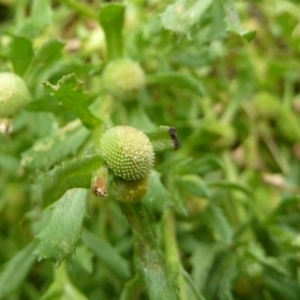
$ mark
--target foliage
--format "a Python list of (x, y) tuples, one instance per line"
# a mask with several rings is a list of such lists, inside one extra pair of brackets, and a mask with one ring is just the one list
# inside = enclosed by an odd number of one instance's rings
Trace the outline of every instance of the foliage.
[[(33, 97), (24, 110), (12, 118), (13, 133), (0, 135), (0, 299), (123, 299), (202, 299), (296, 300), (299, 296), (300, 203), (299, 192), (300, 168), (300, 121), (299, 54), (300, 30), (298, 1), (177, 0), (173, 1), (141, 0), (107, 2), (103, 1), (28, 1), (0, 0), (0, 72), (12, 72), (23, 78)], [(103, 165), (103, 159), (97, 154), (100, 138), (106, 129), (118, 125), (132, 126), (148, 134), (156, 152), (155, 167), (149, 175), (149, 189), (139, 204), (126, 204), (117, 202), (112, 175), (108, 181), (109, 197), (97, 198), (90, 189), (91, 179)], [(122, 57), (128, 58), (140, 64), (145, 73), (146, 83), (131, 100), (118, 99), (104, 87), (101, 77), (108, 63)]]

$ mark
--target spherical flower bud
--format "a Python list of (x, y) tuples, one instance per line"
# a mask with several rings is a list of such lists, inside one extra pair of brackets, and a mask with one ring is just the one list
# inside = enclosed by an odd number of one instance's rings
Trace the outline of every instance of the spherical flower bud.
[(29, 102), (30, 98), (30, 94), (28, 89), (25, 83), (22, 78), (12, 73), (6, 72), (2, 72), (4, 73), (0, 73), (0, 118), (10, 117), (13, 116), (23, 109), (25, 105)]
[(142, 132), (132, 127), (126, 126), (116, 126), (106, 131), (102, 136), (100, 142), (100, 152), (108, 167), (114, 174), (114, 175), (127, 180), (135, 180), (143, 178), (148, 174), (153, 166), (154, 160), (154, 152), (153, 147), (148, 137)]
[(115, 181), (116, 193), (116, 197), (118, 201), (126, 203), (135, 203), (141, 200), (142, 198), (146, 193), (148, 189), (148, 177), (145, 177), (141, 179), (135, 180), (127, 180), (117, 177), (116, 177)]
[(122, 58), (110, 62), (106, 67), (103, 73), (102, 80), (105, 91), (106, 90), (111, 94), (118, 98), (127, 99), (134, 98), (137, 94), (143, 87), (145, 84), (145, 75), (143, 70), (139, 64), (127, 58)]

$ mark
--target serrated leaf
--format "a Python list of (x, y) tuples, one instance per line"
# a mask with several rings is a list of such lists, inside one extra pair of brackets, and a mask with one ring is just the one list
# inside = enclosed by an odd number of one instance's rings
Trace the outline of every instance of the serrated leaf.
[(55, 204), (52, 215), (48, 223), (36, 237), (41, 241), (34, 253), (37, 255), (39, 260), (44, 259), (52, 259), (58, 267), (66, 257), (74, 253), (77, 244), (81, 235), (82, 222), (86, 214), (86, 205), (87, 189), (80, 189), (76, 188), (66, 192), (64, 196)]
[(17, 29), (17, 33), (30, 39), (32, 39), (39, 35), (46, 27), (52, 23), (52, 11), (51, 4), (50, 0), (44, 0), (42, 1), (38, 0), (34, 0), (31, 7), (31, 12), (30, 17), (20, 24), (19, 28)]
[(106, 241), (98, 238), (98, 237), (87, 230), (83, 231), (82, 239), (84, 243), (87, 247), (93, 251), (103, 265), (110, 270), (110, 272), (114, 274), (122, 280), (126, 280), (130, 278), (131, 274), (129, 263), (119, 254), (115, 248)]
[(64, 76), (58, 81), (57, 85), (53, 85), (47, 81), (43, 83), (44, 87), (50, 92), (54, 95), (58, 102), (62, 104), (67, 109), (70, 111), (80, 119), (86, 127), (90, 128), (94, 128), (100, 125), (102, 121), (96, 117), (92, 114), (88, 107), (87, 95), (83, 90), (83, 83), (77, 80), (74, 73)]
[(202, 16), (208, 8), (209, 8), (213, 1), (211, 0), (204, 0), (200, 1), (196, 0), (178, 0), (173, 4), (168, 5), (165, 11), (161, 15), (161, 21), (165, 29), (171, 30), (177, 33), (188, 35), (193, 27), (199, 22)]
[(123, 51), (123, 41), (122, 32), (124, 20), (125, 8), (124, 4), (114, 3), (109, 3), (101, 6), (99, 13), (99, 21), (105, 33), (107, 48), (107, 54), (109, 60), (116, 59), (122, 57)]
[(147, 78), (147, 83), (151, 85), (152, 84), (156, 84), (169, 85), (183, 88), (192, 91), (198, 95), (202, 96), (205, 92), (204, 88), (201, 82), (192, 76), (188, 74), (183, 74), (176, 72), (164, 72), (166, 73), (161, 73), (150, 75)]
[(148, 190), (146, 194), (142, 199), (142, 204), (150, 215), (152, 215), (152, 216), (157, 214), (161, 215), (169, 206), (173, 205), (172, 201), (170, 199), (170, 194), (161, 182), (161, 174), (153, 170), (149, 176), (149, 186)]
[(102, 159), (99, 155), (95, 154), (93, 155), (87, 155), (62, 164), (56, 167), (50, 171), (45, 173), (41, 173), (32, 188), (33, 199), (39, 202), (43, 202), (44, 206), (60, 198), (68, 189), (76, 188), (90, 188), (92, 173), (97, 169), (104, 163)]
[(7, 296), (21, 285), (28, 273), (30, 269), (36, 260), (36, 257), (32, 254), (37, 245), (37, 241), (33, 241), (21, 250), (5, 264), (1, 266), (0, 281), (0, 299)]
[(227, 31), (235, 33), (244, 38), (249, 42), (251, 42), (255, 36), (257, 31), (253, 30), (244, 30), (242, 27), (239, 17), (238, 13), (235, 8), (233, 0), (227, 0), (223, 2), (223, 3), (225, 10), (226, 15)]
[(15, 73), (21, 76), (25, 73), (32, 60), (34, 56), (34, 53), (32, 43), (30, 40), (24, 37), (16, 36), (14, 36), (11, 43), (10, 50), (10, 59), (13, 65), (13, 66)]
[(48, 169), (56, 163), (61, 161), (65, 157), (70, 154), (75, 154), (78, 149), (82, 144), (89, 134), (89, 130), (82, 126), (80, 122), (75, 121), (68, 124), (50, 136), (39, 140), (34, 144), (32, 148), (22, 153), (21, 165), (28, 168), (37, 169)]

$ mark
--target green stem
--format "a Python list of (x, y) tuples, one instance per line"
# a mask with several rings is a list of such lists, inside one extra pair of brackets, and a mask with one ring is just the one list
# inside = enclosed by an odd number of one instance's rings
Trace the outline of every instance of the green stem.
[(121, 208), (127, 219), (132, 229), (136, 261), (136, 265), (143, 277), (144, 278), (149, 297), (152, 300), (162, 299), (167, 300), (174, 300), (179, 299), (176, 285), (168, 279), (161, 254), (156, 242), (155, 236), (151, 228), (149, 219), (147, 214), (143, 209), (140, 203), (128, 205), (129, 204), (120, 203)]
[(136, 273), (134, 277), (129, 280), (125, 283), (124, 288), (121, 294), (120, 299), (121, 300), (129, 300), (140, 299), (140, 294), (142, 293), (143, 289), (141, 288), (142, 284), (142, 278), (140, 274)]
[(177, 281), (177, 284), (179, 288), (180, 300), (189, 300), (188, 286), (195, 297), (193, 299), (201, 300), (205, 300), (205, 297), (199, 292), (192, 279), (182, 265), (177, 243), (175, 225), (175, 218), (173, 209), (169, 208), (165, 213), (163, 219), (163, 229), (165, 245), (166, 258), (166, 262), (168, 270), (168, 274), (169, 278), (172, 278)]
[(180, 256), (178, 251), (175, 228), (174, 214), (172, 210), (168, 209), (164, 215), (163, 220), (163, 227), (165, 246), (166, 257), (166, 261), (169, 277), (177, 281), (179, 288), (180, 300), (187, 300), (188, 297), (183, 276), (182, 275), (182, 268), (180, 260)]
[(125, 10), (125, 6), (121, 4), (111, 3), (112, 4), (103, 5), (100, 10), (99, 17), (99, 21), (105, 33), (106, 38), (107, 50), (107, 56), (108, 60), (113, 60), (122, 57), (123, 53), (123, 42), (122, 31), (123, 27)]
[(180, 144), (178, 139), (176, 130), (174, 127), (166, 126), (160, 126), (155, 129), (151, 131), (145, 133), (149, 138), (150, 139), (153, 146), (155, 152), (158, 152), (170, 150), (175, 150), (179, 148)]

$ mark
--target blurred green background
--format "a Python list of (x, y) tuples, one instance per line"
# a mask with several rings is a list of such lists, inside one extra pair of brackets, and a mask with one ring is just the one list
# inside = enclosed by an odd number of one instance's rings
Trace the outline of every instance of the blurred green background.
[[(115, 198), (97, 198), (90, 193), (83, 195), (86, 213), (79, 213), (84, 228), (75, 252), (57, 269), (50, 260), (37, 261), (36, 255), (32, 255), (39, 241), (35, 237), (51, 220), (51, 210), (36, 202), (36, 182), (43, 186), (42, 174), (61, 164), (90, 152), (97, 131), (91, 121), (82, 126), (83, 112), (88, 106), (94, 117), (102, 121), (100, 132), (113, 125), (129, 125), (148, 132), (159, 125), (175, 126), (181, 145), (180, 150), (163, 152), (156, 155), (155, 171), (151, 173), (149, 190), (142, 202), (155, 236), (157, 247), (162, 254), (168, 275), (176, 284), (179, 299), (206, 299), (297, 300), (300, 296), (300, 234), (300, 199), (299, 195), (300, 165), (300, 34), (300, 1), (272, 0), (258, 1), (208, 0), (179, 0), (77, 1), (73, 0), (45, 1), (0, 0), (0, 71), (11, 71), (21, 76), (28, 85), (33, 99), (25, 110), (13, 119), (14, 133), (0, 137), (0, 299), (149, 299), (149, 291), (136, 270), (131, 229)], [(108, 61), (112, 59), (108, 34), (116, 35), (119, 54), (139, 62), (146, 74), (146, 85), (133, 101), (124, 101), (107, 94), (101, 84), (101, 75)], [(64, 76), (73, 73), (76, 77), (70, 83), (70, 90), (78, 90), (84, 105), (77, 110), (64, 105), (70, 91), (67, 86), (61, 100), (41, 84), (46, 81), (54, 85)], [(122, 13), (116, 16), (102, 9), (111, 5), (120, 5)], [(105, 29), (101, 10), (111, 24)]]

